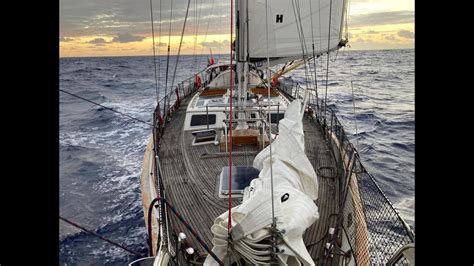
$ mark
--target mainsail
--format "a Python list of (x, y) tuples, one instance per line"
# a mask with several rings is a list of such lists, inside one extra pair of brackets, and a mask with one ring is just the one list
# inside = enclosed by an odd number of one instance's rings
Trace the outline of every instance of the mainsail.
[(314, 45), (314, 56), (318, 56), (339, 48), (344, 43), (342, 34), (346, 7), (346, 0), (320, 0), (316, 1), (306, 0), (274, 0), (268, 1), (268, 5), (266, 10), (265, 0), (244, 0), (236, 2), (240, 7), (238, 25), (238, 41), (242, 42), (242, 39), (247, 38), (248, 50), (248, 61), (257, 62), (257, 66), (263, 65), (267, 57), (267, 47), (266, 16), (268, 20), (268, 54), (271, 66), (280, 63), (284, 63), (305, 57), (313, 57), (313, 43)]
[[(228, 218), (228, 211), (216, 218), (211, 230), (214, 234), (212, 250), (223, 262), (230, 258), (233, 262), (242, 257), (253, 264), (269, 264), (272, 259), (271, 254), (272, 223), (271, 174), (270, 167), (273, 167), (274, 197), (276, 227), (280, 240), (277, 247), (279, 251), (276, 255), (280, 263), (292, 265), (315, 265), (305, 246), (302, 237), (305, 230), (313, 224), (319, 217), (318, 209), (314, 201), (318, 196), (318, 185), (317, 176), (311, 164), (304, 151), (304, 136), (301, 109), (302, 105), (300, 100), (294, 100), (289, 106), (285, 114), (285, 118), (280, 121), (279, 137), (272, 143), (273, 153), (270, 157), (269, 146), (260, 152), (254, 160), (253, 166), (260, 170), (259, 177), (252, 180), (249, 187), (245, 188), (242, 204), (232, 208), (232, 228), (230, 232), (231, 238), (227, 229)], [(209, 255), (204, 265), (217, 265), (216, 261)]]

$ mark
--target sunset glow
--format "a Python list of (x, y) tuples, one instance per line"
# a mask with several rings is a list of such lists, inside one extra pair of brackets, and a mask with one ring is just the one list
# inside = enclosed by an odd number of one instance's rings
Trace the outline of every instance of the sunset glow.
[[(149, 7), (144, 3), (114, 3), (114, 8), (110, 9), (98, 0), (92, 0), (93, 4), (84, 4), (71, 0), (60, 0), (60, 57), (102, 56), (128, 56), (153, 55)], [(393, 49), (414, 48), (414, 0), (359, 0), (350, 2), (349, 9), (349, 35), (351, 50)], [(180, 54), (210, 54), (210, 49), (216, 54), (229, 52), (229, 5), (221, 4), (211, 7), (210, 1), (202, 0), (203, 7), (199, 9), (190, 9), (190, 14)], [(155, 33), (156, 53), (161, 55), (166, 54), (169, 27), (168, 12), (162, 8), (163, 24), (163, 30), (161, 40), (157, 33), (157, 26), (155, 26)], [(176, 54), (178, 50), (183, 19), (174, 19), (172, 25), (171, 47), (170, 54)], [(174, 12), (180, 14), (177, 10), (183, 11), (185, 7), (183, 0), (175, 0), (177, 6)], [(155, 20), (159, 12), (155, 10)], [(211, 26), (207, 29), (207, 22)], [(206, 28), (208, 32), (206, 37)]]

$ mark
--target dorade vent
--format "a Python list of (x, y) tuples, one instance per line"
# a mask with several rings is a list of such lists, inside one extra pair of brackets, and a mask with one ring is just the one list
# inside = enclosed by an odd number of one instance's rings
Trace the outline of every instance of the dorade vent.
[(217, 88), (212, 88), (214, 89), (209, 88), (205, 88), (200, 94), (200, 97), (218, 96), (224, 95), (227, 91), (227, 89)]
[[(264, 96), (268, 95), (268, 88), (262, 87), (253, 87), (255, 88), (251, 88), (250, 91), (255, 94), (259, 94)], [(275, 89), (271, 88), (270, 91), (270, 96), (273, 97), (279, 96), (279, 94)]]

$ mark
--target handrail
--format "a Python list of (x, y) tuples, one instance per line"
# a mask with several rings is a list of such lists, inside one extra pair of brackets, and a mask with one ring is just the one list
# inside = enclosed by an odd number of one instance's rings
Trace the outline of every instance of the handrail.
[[(410, 243), (401, 247), (393, 256), (387, 263), (387, 266), (389, 266), (396, 265), (399, 260), (403, 257), (407, 259), (410, 262), (414, 264), (414, 253), (415, 245), (414, 243)], [(408, 257), (407, 255), (407, 251), (409, 251), (408, 253)]]
[(148, 211), (148, 233), (149, 237), (150, 255), (153, 256), (152, 251), (152, 239), (151, 235), (152, 231), (151, 221), (152, 211), (151, 211), (157, 201), (161, 201), (164, 204), (166, 204), (179, 220), (191, 233), (196, 239), (203, 247), (219, 264), (219, 265), (223, 265), (222, 261), (218, 258), (202, 239), (199, 235), (191, 226), (174, 207), (167, 199), (161, 197), (157, 197), (151, 201)]
[[(359, 190), (362, 203), (362, 208), (370, 237), (367, 240), (367, 247), (371, 251), (367, 263), (375, 264), (386, 263), (400, 246), (409, 243), (413, 243), (415, 238), (413, 232), (387, 197), (375, 180), (372, 174), (364, 167), (356, 150), (349, 140), (343, 127), (336, 115), (335, 111), (323, 101), (314, 100), (308, 104), (308, 109), (313, 110), (312, 114), (315, 122), (322, 126), (323, 133), (331, 144), (336, 161), (347, 171), (347, 167), (355, 166), (353, 173), (342, 177), (340, 184), (341, 189), (350, 184), (350, 180), (351, 176), (355, 176), (358, 185), (355, 188)], [(279, 90), (292, 99), (301, 98), (300, 92), (303, 88), (295, 81), (290, 78), (282, 76), (278, 85)], [(341, 219), (346, 214), (354, 211), (352, 203), (350, 199), (342, 199), (340, 213)], [(349, 230), (352, 238), (358, 233), (353, 230)], [(354, 157), (353, 162), (347, 164), (347, 160), (351, 161), (351, 157)], [(345, 228), (350, 226), (343, 223), (340, 225)], [(349, 243), (353, 248), (355, 243)], [(344, 189), (343, 194), (347, 193)]]

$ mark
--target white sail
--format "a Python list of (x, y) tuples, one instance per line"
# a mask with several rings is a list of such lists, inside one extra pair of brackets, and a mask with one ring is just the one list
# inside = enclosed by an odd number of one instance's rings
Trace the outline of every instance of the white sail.
[[(318, 208), (314, 202), (318, 196), (318, 182), (316, 174), (304, 151), (304, 135), (302, 121), (301, 100), (295, 100), (289, 105), (284, 118), (280, 122), (279, 136), (272, 144), (272, 157), (268, 147), (261, 151), (254, 160), (253, 166), (261, 171), (258, 178), (252, 180), (249, 187), (245, 189), (242, 203), (232, 209), (232, 251), (228, 247), (228, 211), (217, 217), (211, 229), (214, 235), (213, 242), (213, 252), (222, 260), (227, 262), (228, 257), (234, 258), (243, 257), (253, 264), (269, 264), (271, 259), (270, 246), (267, 242), (272, 235), (270, 230), (272, 222), (271, 177), (270, 168), (273, 167), (274, 197), (276, 227), (280, 232), (281, 241), (278, 245), (279, 252), (277, 254), (280, 263), (286, 265), (315, 265), (303, 241), (303, 234), (319, 217)], [(209, 255), (203, 265), (217, 265), (216, 261)]]
[[(345, 0), (268, 0), (268, 53), (270, 61), (287, 62), (297, 59), (303, 58), (303, 54), (309, 57), (313, 57), (313, 42), (314, 44), (314, 55), (317, 56), (339, 48), (342, 38), (343, 25), (345, 12)], [(267, 55), (267, 43), (265, 19), (266, 15), (265, 4), (265, 0), (241, 0), (247, 1), (248, 9), (248, 25), (245, 25), (245, 20), (240, 20), (240, 28), (248, 29), (248, 53), (250, 61), (257, 62), (262, 61), (266, 61)], [(329, 49), (328, 48), (328, 38), (330, 38)], [(240, 14), (241, 17), (245, 15)]]

